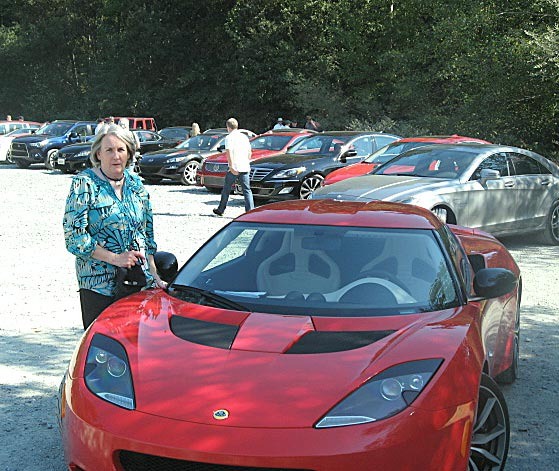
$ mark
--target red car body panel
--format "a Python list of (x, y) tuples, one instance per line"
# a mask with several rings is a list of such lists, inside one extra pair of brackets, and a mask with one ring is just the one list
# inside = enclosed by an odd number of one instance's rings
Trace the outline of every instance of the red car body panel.
[[(483, 370), (494, 376), (511, 366), (513, 353), (505, 348), (511, 340), (507, 327), (513, 324), (518, 290), (496, 299), (469, 302), (459, 307), (427, 313), (392, 316), (341, 318), (281, 315), (232, 311), (188, 303), (157, 289), (138, 293), (113, 304), (87, 329), (72, 359), (61, 393), (61, 422), (67, 464), (86, 470), (120, 470), (119, 450), (164, 458), (236, 466), (324, 471), (375, 468), (391, 470), (466, 470), (480, 378)], [(394, 416), (367, 424), (319, 429), (313, 428), (317, 421), (336, 404), (375, 375), (395, 365), (419, 359), (442, 359), (442, 364), (413, 404)], [(442, 223), (427, 211), (412, 206), (386, 203), (343, 203), (325, 200), (297, 200), (264, 206), (241, 216), (238, 220), (296, 224), (323, 224), (348, 226), (435, 229)], [(122, 409), (91, 394), (83, 379), (88, 344), (96, 333), (118, 340), (127, 352), (136, 400), (135, 410)], [(388, 331), (394, 332), (369, 345), (357, 349), (327, 354), (285, 355), (285, 351), (304, 334), (311, 331)], [(230, 349), (218, 349), (177, 338), (169, 326), (172, 315), (236, 326), (239, 330)], [(482, 256), (487, 266), (506, 266), (519, 277), (519, 269), (500, 243), (487, 233), (451, 226), (468, 254)], [(223, 408), (230, 412), (228, 420), (217, 421), (212, 413)], [(500, 353), (491, 357), (488, 351)]]
[[(367, 174), (380, 165), (380, 163), (362, 161), (336, 170), (327, 175), (323, 183), (324, 185), (328, 185), (349, 178)], [(398, 140), (390, 144), (393, 145), (409, 142), (416, 142), (434, 144), (447, 144), (467, 142), (472, 142), (489, 144), (490, 142), (484, 140), (455, 135), (445, 137), (441, 136), (410, 137)]]

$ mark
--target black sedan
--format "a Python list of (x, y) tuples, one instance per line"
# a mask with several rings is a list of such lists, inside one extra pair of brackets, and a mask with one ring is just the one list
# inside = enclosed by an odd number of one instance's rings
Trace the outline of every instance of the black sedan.
[(307, 199), (315, 189), (319, 187), (327, 174), (337, 169), (360, 161), (378, 149), (400, 138), (399, 136), (381, 133), (358, 131), (333, 131), (309, 136), (299, 142), (286, 153), (271, 157), (260, 159), (251, 165), (250, 180), (254, 198), (258, 200), (278, 200), (298, 198)]
[(167, 149), (176, 146), (177, 142), (176, 138), (172, 138), (166, 137), (158, 133), (152, 131), (146, 130), (133, 130), (133, 132), (138, 138), (140, 144), (140, 148), (139, 150), (142, 155), (148, 152), (151, 152), (162, 149)]
[(91, 167), (90, 157), (91, 145), (91, 141), (88, 142), (72, 144), (65, 146), (58, 150), (53, 159), (53, 168), (60, 170), (64, 173), (76, 173), (88, 167)]

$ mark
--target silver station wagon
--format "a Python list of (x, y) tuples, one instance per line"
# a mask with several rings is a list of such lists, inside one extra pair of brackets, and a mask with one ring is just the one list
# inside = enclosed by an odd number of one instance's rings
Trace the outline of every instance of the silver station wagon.
[(509, 235), (532, 232), (540, 232), (544, 243), (559, 244), (559, 167), (541, 155), (524, 149), (509, 146), (478, 144), (456, 144), (432, 146), (417, 148), (402, 154), (374, 170), (371, 174), (347, 179), (318, 189), (312, 194), (313, 199), (361, 200), (365, 201), (378, 200), (407, 203), (430, 209), (445, 222), (480, 229), (496, 235)]

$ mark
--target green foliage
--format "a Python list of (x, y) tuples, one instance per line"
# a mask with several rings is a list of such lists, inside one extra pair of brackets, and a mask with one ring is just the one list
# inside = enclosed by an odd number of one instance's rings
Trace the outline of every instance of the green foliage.
[(270, 128), (278, 116), (301, 121), (310, 113), (328, 129), (373, 129), (405, 135), (457, 133), (527, 147), (552, 155), (559, 149), (557, 135), (559, 63), (559, 0), (492, 0), (485, 2), (470, 0), (401, 0), (397, 3), (378, 0), (285, 0), (278, 2), (267, 0), (171, 0), (126, 2), (122, 0), (20, 0), (16, 9), (8, 0), (0, 0), (0, 62), (3, 66), (0, 111), (41, 120), (65, 117), (94, 118), (107, 115), (154, 115), (160, 126), (198, 122), (205, 128), (223, 125), (228, 116), (237, 116), (242, 126), (260, 131)]

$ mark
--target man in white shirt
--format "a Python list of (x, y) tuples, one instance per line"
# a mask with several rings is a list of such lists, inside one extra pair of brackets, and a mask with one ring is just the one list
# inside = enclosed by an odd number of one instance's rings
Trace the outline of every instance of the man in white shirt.
[(277, 122), (272, 129), (272, 130), (285, 129), (289, 129), (289, 125), (287, 125), (284, 121), (282, 117), (278, 118)]
[(244, 199), (245, 207), (245, 212), (254, 208), (253, 196), (250, 186), (250, 180), (249, 176), (250, 168), (251, 149), (250, 142), (247, 136), (238, 130), (238, 121), (234, 118), (229, 118), (226, 123), (227, 129), (229, 133), (225, 140), (225, 151), (229, 167), (225, 177), (224, 184), (221, 195), (221, 199), (218, 208), (213, 208), (213, 213), (219, 216), (222, 216), (227, 205), (232, 185), (237, 181), (240, 183)]

